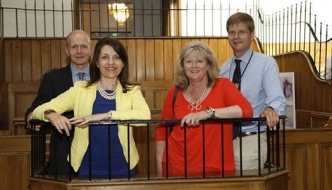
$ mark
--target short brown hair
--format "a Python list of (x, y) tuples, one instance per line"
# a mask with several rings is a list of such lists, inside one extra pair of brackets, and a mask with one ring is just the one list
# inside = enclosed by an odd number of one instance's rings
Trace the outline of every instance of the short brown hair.
[(255, 31), (255, 24), (253, 19), (249, 14), (241, 12), (237, 12), (229, 17), (227, 21), (226, 26), (227, 32), (229, 28), (229, 27), (234, 25), (235, 24), (242, 23), (246, 24), (248, 29), (250, 32), (251, 33)]

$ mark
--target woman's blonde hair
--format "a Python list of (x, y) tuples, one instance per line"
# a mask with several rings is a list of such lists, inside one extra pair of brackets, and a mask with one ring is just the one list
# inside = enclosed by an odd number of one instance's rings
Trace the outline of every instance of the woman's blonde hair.
[(182, 90), (186, 90), (188, 88), (189, 84), (189, 80), (185, 73), (184, 68), (184, 60), (189, 54), (193, 52), (198, 53), (202, 53), (210, 66), (207, 72), (208, 80), (208, 87), (213, 86), (219, 76), (219, 68), (218, 66), (216, 57), (214, 53), (209, 46), (204, 43), (199, 41), (194, 41), (196, 42), (191, 42), (186, 45), (181, 51), (177, 61), (176, 74), (175, 81), (175, 85), (179, 85)]

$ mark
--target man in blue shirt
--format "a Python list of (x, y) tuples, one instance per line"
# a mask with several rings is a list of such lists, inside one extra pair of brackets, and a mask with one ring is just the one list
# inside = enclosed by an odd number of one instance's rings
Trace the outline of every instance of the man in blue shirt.
[[(250, 48), (251, 42), (255, 36), (255, 28), (253, 19), (249, 14), (239, 12), (230, 16), (227, 22), (227, 28), (229, 44), (232, 47), (234, 56), (225, 62), (222, 66), (220, 72), (220, 77), (226, 77), (232, 80), (234, 71), (236, 67), (235, 60), (239, 60), (240, 63), (241, 75), (239, 76), (240, 80), (236, 85), (242, 93), (252, 105), (254, 113), (253, 117), (266, 117), (267, 121), (265, 125), (261, 125), (260, 132), (260, 146), (258, 143), (258, 130), (257, 123), (242, 123), (242, 130), (233, 141), (235, 160), (235, 168), (240, 171), (241, 161), (242, 160), (242, 169), (244, 170), (264, 168), (264, 164), (267, 158), (267, 141), (265, 130), (266, 130), (266, 126), (273, 127), (279, 122), (279, 115), (284, 115), (285, 103), (286, 101), (281, 86), (279, 74), (279, 69), (275, 59), (266, 55), (254, 51)], [(242, 159), (240, 157), (240, 136), (242, 139)], [(261, 151), (260, 166), (259, 165), (258, 156), (259, 145)]]

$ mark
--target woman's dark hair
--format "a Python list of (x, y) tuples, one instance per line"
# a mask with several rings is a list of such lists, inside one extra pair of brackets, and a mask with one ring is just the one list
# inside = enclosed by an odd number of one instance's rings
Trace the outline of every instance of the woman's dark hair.
[(101, 39), (96, 43), (95, 47), (92, 61), (90, 65), (90, 80), (87, 86), (87, 87), (99, 81), (101, 77), (100, 70), (97, 66), (98, 61), (101, 50), (105, 45), (108, 45), (112, 47), (116, 53), (117, 53), (124, 64), (124, 66), (118, 77), (118, 79), (123, 89), (124, 94), (128, 91), (130, 91), (135, 84), (129, 82), (128, 79), (128, 68), (129, 70), (128, 63), (128, 56), (127, 52), (125, 48), (120, 41), (107, 37)]

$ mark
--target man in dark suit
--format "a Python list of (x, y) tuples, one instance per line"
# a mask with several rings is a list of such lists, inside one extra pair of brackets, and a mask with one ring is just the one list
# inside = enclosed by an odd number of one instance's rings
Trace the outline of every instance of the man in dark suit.
[[(67, 37), (65, 50), (67, 55), (70, 59), (70, 64), (65, 67), (45, 73), (42, 79), (37, 95), (30, 108), (27, 109), (25, 116), (28, 128), (30, 128), (29, 122), (31, 118), (33, 110), (40, 105), (49, 101), (72, 87), (75, 81), (80, 80), (90, 80), (89, 65), (89, 61), (91, 53), (90, 46), (90, 38), (88, 34), (81, 30), (73, 30)], [(60, 133), (56, 130), (52, 128), (50, 143), (50, 154), (49, 163), (46, 172), (48, 174), (66, 175), (73, 171), (67, 160), (67, 158), (70, 148), (70, 143), (73, 137), (74, 131), (74, 127), (69, 133)], [(74, 116), (73, 110), (62, 114), (68, 118), (70, 118)], [(40, 126), (36, 126), (35, 131), (40, 130)]]

